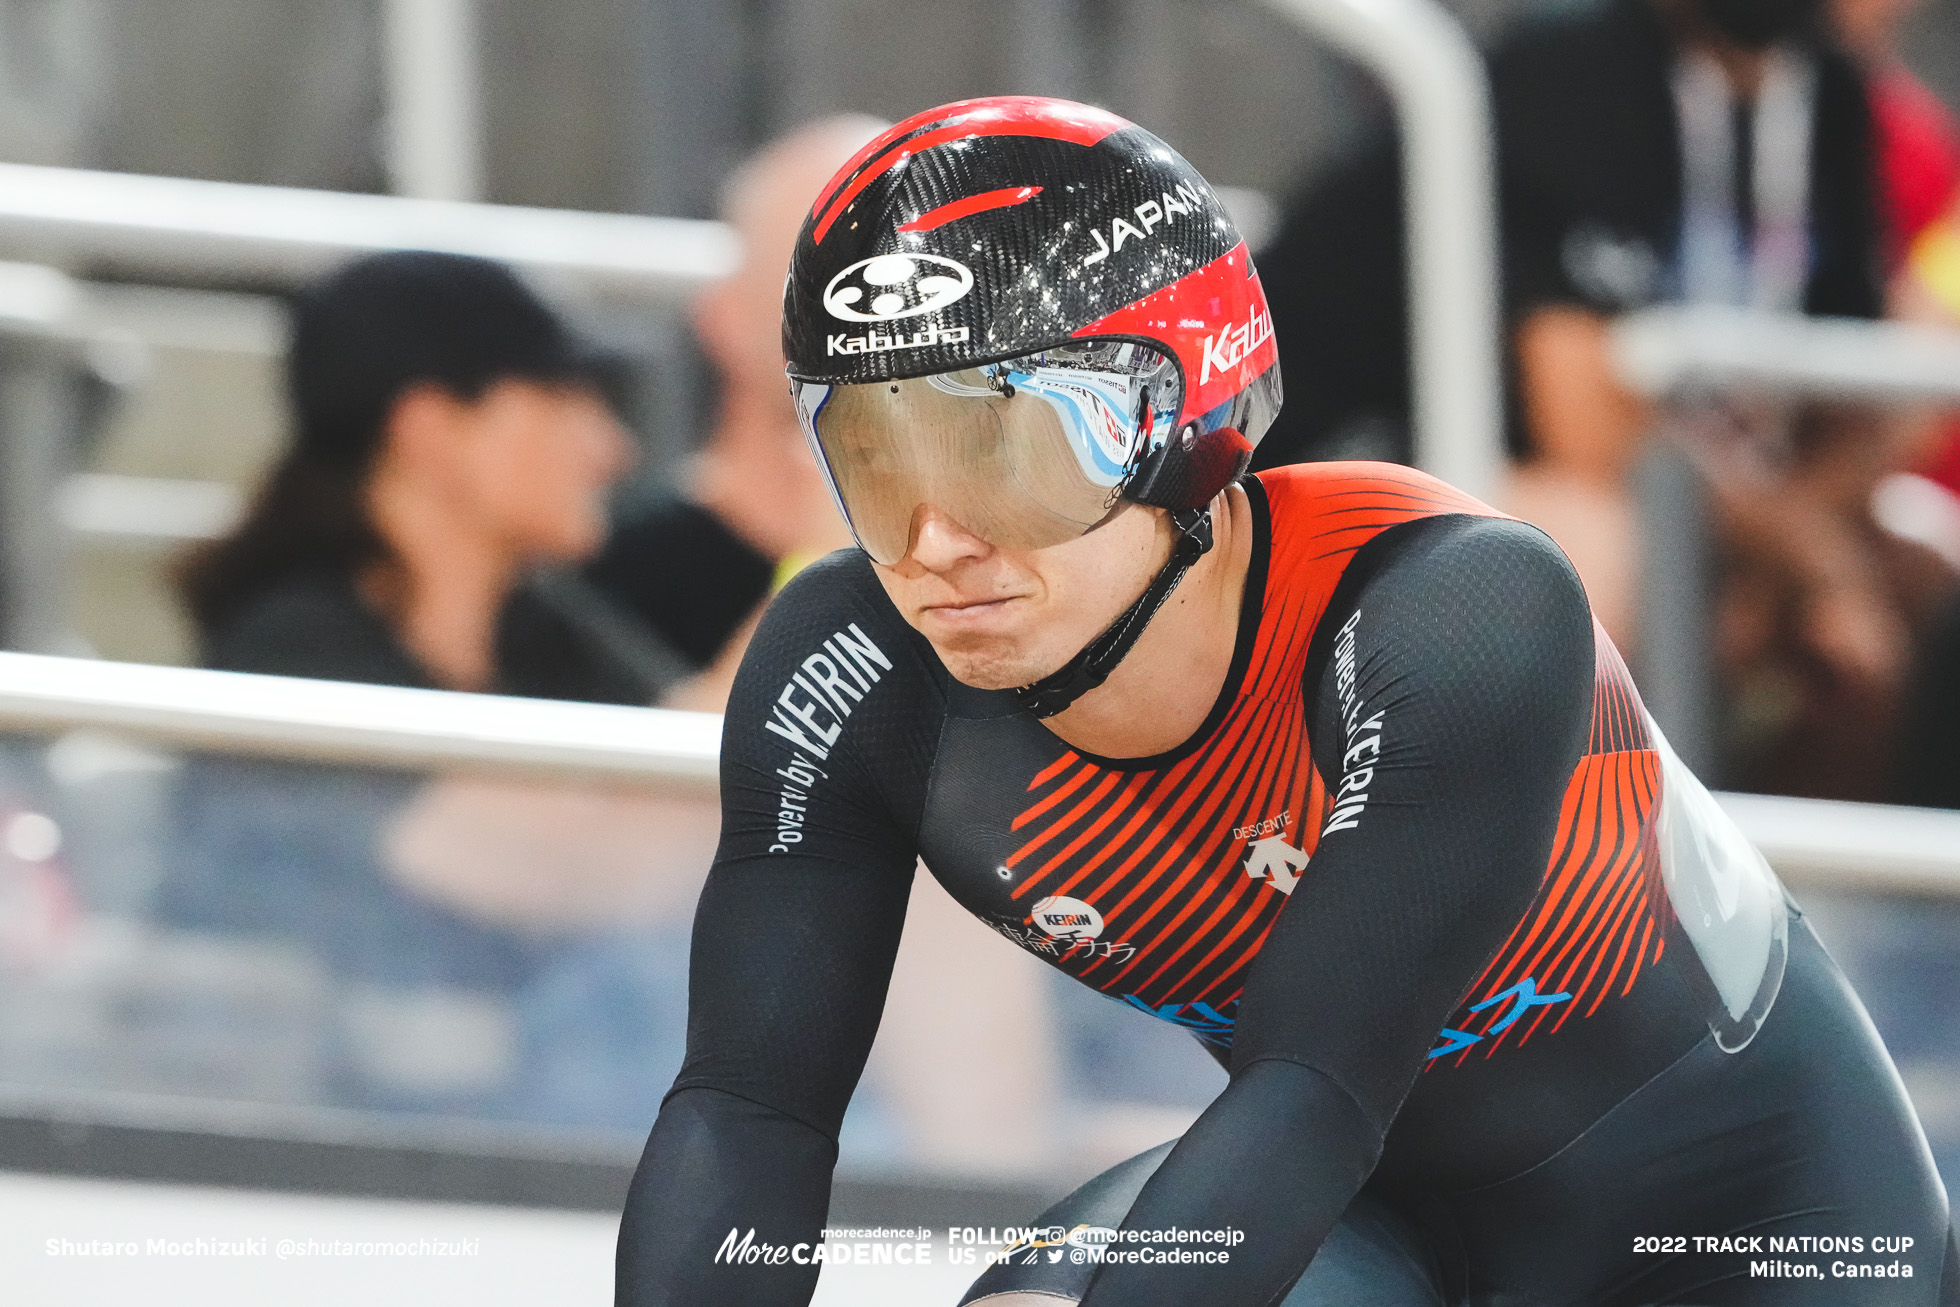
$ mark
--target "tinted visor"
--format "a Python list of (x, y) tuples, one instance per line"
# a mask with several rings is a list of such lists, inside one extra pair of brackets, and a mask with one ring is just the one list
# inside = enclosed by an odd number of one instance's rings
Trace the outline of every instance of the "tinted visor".
[(856, 540), (876, 562), (894, 564), (908, 552), (919, 508), (926, 503), (1000, 549), (1034, 549), (1060, 544), (1098, 526), (1118, 504), (1121, 488), (1141, 456), (1170, 436), (1179, 409), (1182, 382), (1174, 360), (1152, 347), (1125, 341), (1074, 342), (1022, 357), (926, 377), (850, 385), (792, 382), (802, 424)]

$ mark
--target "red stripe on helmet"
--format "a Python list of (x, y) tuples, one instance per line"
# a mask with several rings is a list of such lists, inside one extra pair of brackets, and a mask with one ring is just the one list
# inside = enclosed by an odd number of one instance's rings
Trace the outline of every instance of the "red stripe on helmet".
[(945, 125), (949, 121), (948, 110), (957, 112), (959, 105), (932, 109), (915, 115), (887, 129), (862, 147), (827, 181), (812, 205), (812, 212), (821, 211), (838, 189), (855, 176), (858, 171), (901, 141), (921, 134), (929, 128)]
[(922, 151), (953, 141), (983, 136), (1018, 135), (1061, 140), (1089, 146), (1132, 124), (1116, 115), (1094, 107), (1040, 97), (991, 97), (952, 104), (924, 112), (893, 127), (865, 147), (825, 186), (812, 210), (821, 214), (812, 237), (819, 244), (842, 211), (873, 181)]
[(1159, 342), (1177, 356), (1184, 371), (1185, 392), (1178, 422), (1194, 419), (1228, 401), (1277, 362), (1270, 312), (1247, 248), (1242, 242), (1228, 253), (1175, 282), (1076, 331), (1074, 337), (1129, 336)]
[(1024, 203), (1040, 193), (1043, 188), (1039, 186), (1024, 186), (994, 190), (951, 202), (933, 209), (899, 226), (896, 230), (902, 233), (927, 232), (957, 220), (974, 214)]

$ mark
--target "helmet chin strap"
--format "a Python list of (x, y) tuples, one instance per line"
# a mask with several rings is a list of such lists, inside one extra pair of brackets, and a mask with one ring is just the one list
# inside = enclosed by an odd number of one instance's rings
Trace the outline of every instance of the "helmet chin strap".
[(1022, 709), (1043, 720), (1060, 713), (1085, 694), (1103, 684), (1111, 672), (1129, 652), (1151, 619), (1180, 583), (1191, 566), (1213, 546), (1212, 521), (1208, 507), (1172, 510), (1169, 518), (1178, 535), (1170, 557), (1140, 597), (1106, 629), (1056, 672), (1014, 691)]

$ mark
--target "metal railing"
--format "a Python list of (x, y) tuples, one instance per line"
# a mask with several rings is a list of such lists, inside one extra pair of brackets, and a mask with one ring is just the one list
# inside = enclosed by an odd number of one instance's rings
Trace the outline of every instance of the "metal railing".
[(296, 285), (355, 255), (403, 247), (436, 250), (502, 260), (574, 293), (639, 302), (670, 303), (733, 269), (738, 256), (735, 237), (716, 222), (309, 190), (0, 163), (0, 257), (73, 269), (106, 269), (138, 280)]
[(1758, 795), (1726, 793), (1717, 796), (1723, 807), (1782, 876), (1797, 886), (1817, 885), (1848, 892), (1897, 893), (1960, 898), (1960, 812)]
[[(0, 653), (0, 730), (57, 736), (84, 729), (175, 747), (214, 748), (296, 759), (462, 770), (513, 770), (549, 780), (626, 780), (704, 797), (714, 786), (722, 722), (715, 716)], [(269, 1106), (50, 1086), (0, 1093), (0, 1168), (260, 1188), (609, 1209), (620, 1201), (639, 1141), (628, 1133), (406, 1116), (308, 1106)], [(1725, 794), (1719, 799), (1800, 893), (1811, 886), (1855, 894), (1924, 895), (1960, 899), (1960, 815)], [(974, 1183), (870, 1182), (840, 1181), (839, 1202), (868, 1218), (895, 1219), (896, 1208), (1009, 1213), (1039, 1209), (1042, 1200)]]
[(473, 766), (577, 776), (662, 781), (692, 790), (715, 787), (721, 719), (709, 714), (448, 692), (0, 652), (0, 726), (39, 731), (91, 727), (130, 732), (177, 744), (224, 748), (293, 758), (412, 767)]
[(385, 153), (391, 185), (397, 194), (429, 199), (472, 200), (480, 198), (484, 168), (479, 28), (476, 0), (385, 0), (381, 7), (386, 76)]
[[(0, 727), (42, 732), (88, 727), (139, 734), (166, 743), (237, 750), (294, 758), (416, 767), (472, 766), (571, 776), (657, 781), (701, 794), (716, 785), (721, 718), (708, 714), (490, 696), (0, 652)], [(1960, 897), (1960, 813), (1724, 793), (1719, 800), (1778, 870), (1809, 883), (1827, 882), (1851, 890), (1907, 891)]]
[(1782, 314), (1709, 306), (1667, 306), (1631, 313), (1614, 324), (1613, 357), (1622, 379), (1647, 396), (1662, 397), (1743, 387), (1759, 392), (1886, 402), (1960, 399), (1960, 331), (1911, 324)]

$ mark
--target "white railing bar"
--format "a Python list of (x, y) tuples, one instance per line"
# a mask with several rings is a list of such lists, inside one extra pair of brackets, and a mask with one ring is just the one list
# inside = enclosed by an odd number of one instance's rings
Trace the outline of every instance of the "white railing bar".
[(1620, 376), (1637, 390), (1654, 396), (1743, 386), (1789, 393), (1881, 400), (1960, 399), (1960, 331), (1901, 323), (1769, 313), (1711, 306), (1649, 308), (1620, 318), (1613, 328), (1613, 353)]
[(0, 258), (49, 263), (74, 269), (105, 263), (124, 275), (227, 283), (245, 280), (298, 285), (355, 254), (402, 248), (431, 249), (503, 260), (566, 289), (617, 299), (662, 302), (675, 300), (737, 266), (737, 239), (722, 223), (285, 188), (0, 163)]
[(140, 734), (178, 745), (204, 746), (310, 760), (426, 768), (466, 765), (664, 783), (700, 791), (716, 784), (721, 718), (710, 714), (480, 695), (0, 652), (0, 727), (38, 731), (91, 727)]
[(1892, 892), (1960, 897), (1960, 811), (1953, 811), (1731, 793), (1717, 795), (1719, 802), (1776, 869), (1799, 893), (1804, 884), (1856, 892)]
[(1488, 498), (1497, 493), (1505, 465), (1499, 356), (1493, 120), (1483, 63), (1461, 25), (1435, 0), (1267, 0), (1270, 6), (1368, 68), (1387, 87), (1400, 128), (1408, 269), (1408, 312), (1415, 454), (1418, 466), (1473, 494)]
[(55, 516), (63, 528), (78, 535), (169, 545), (220, 538), (232, 531), (243, 516), (246, 499), (238, 488), (226, 482), (139, 477), (97, 473), (69, 474), (55, 495)]
[[(425, 768), (483, 766), (673, 784), (706, 793), (715, 783), (722, 720), (715, 715), (298, 679), (0, 652), (0, 728), (43, 732), (88, 727), (140, 734), (169, 744), (213, 747), (290, 758)], [(1876, 892), (1901, 892), (1960, 897), (1960, 812), (1725, 793), (1717, 798), (1777, 870), (1797, 883)]]

